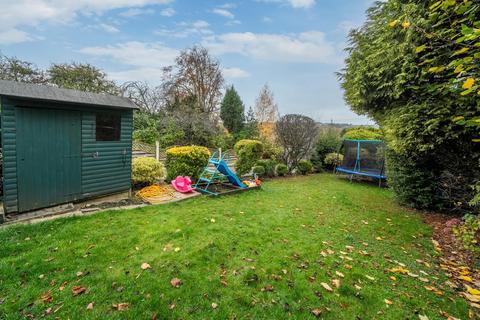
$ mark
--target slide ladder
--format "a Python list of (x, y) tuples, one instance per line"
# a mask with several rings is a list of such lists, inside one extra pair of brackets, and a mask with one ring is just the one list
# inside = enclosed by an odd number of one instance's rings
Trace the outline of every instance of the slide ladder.
[(212, 195), (218, 195), (218, 193), (209, 190), (210, 185), (215, 182), (223, 180), (225, 178), (232, 184), (238, 187), (243, 189), (247, 188), (247, 187), (232, 170), (228, 167), (227, 163), (223, 160), (221, 150), (217, 151), (219, 152), (214, 152), (210, 158), (208, 164), (204, 169), (202, 173), (194, 186), (195, 190), (206, 193)]

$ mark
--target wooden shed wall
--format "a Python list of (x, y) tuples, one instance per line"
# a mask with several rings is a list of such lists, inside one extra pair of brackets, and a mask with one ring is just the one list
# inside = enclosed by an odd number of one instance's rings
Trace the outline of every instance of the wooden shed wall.
[[(49, 103), (28, 102), (22, 101), (20, 105), (44, 108), (81, 111), (81, 151), (81, 171), (82, 199), (128, 190), (131, 186), (131, 165), (132, 143), (133, 110), (113, 109), (67, 105), (68, 106)], [(6, 213), (18, 212), (16, 128), (15, 105), (20, 102), (0, 96), (3, 154), (4, 162), (3, 166), (4, 182), (4, 208)], [(96, 140), (95, 125), (96, 112), (115, 112), (121, 114), (121, 131), (120, 141), (105, 142)]]

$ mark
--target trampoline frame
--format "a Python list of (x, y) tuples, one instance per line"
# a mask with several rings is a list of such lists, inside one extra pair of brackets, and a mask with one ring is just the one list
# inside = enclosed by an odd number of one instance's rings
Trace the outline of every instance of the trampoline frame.
[(346, 141), (352, 142), (357, 144), (356, 151), (356, 155), (355, 164), (353, 170), (347, 169), (340, 166), (335, 166), (334, 171), (336, 173), (340, 172), (345, 173), (350, 175), (350, 181), (352, 181), (354, 175), (366, 176), (368, 177), (375, 178), (379, 180), (379, 186), (381, 186), (382, 179), (386, 181), (387, 177), (384, 172), (385, 166), (385, 156), (382, 157), (382, 163), (381, 168), (379, 174), (361, 170), (361, 159), (360, 155), (361, 151), (361, 143), (369, 143), (382, 144), (385, 142), (382, 140), (359, 140), (345, 139), (339, 149), (337, 153), (337, 160), (341, 149), (344, 145)]

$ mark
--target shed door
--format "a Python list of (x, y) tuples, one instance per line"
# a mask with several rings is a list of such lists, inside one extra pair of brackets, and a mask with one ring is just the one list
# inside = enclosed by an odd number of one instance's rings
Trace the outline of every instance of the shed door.
[(81, 121), (80, 112), (51, 109), (40, 109), (21, 107), (16, 107), (17, 147), (18, 206), (20, 212), (54, 205), (71, 201), (77, 199), (81, 193)]

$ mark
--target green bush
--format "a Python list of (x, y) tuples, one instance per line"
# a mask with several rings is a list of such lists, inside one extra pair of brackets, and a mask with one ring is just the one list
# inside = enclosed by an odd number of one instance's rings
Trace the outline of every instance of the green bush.
[(261, 178), (265, 176), (266, 171), (264, 167), (260, 165), (255, 165), (257, 166), (254, 166), (252, 170), (254, 174), (255, 174), (259, 177)]
[(331, 152), (333, 153), (329, 153), (325, 156), (324, 163), (325, 167), (329, 169), (333, 169), (334, 167), (339, 165), (342, 163), (343, 159), (343, 155), (335, 152)]
[(275, 167), (277, 163), (278, 162), (272, 159), (261, 159), (256, 162), (256, 166), (260, 166), (264, 167), (265, 171), (265, 176), (271, 178), (275, 176)]
[(236, 162), (235, 167), (236, 171), (239, 175), (243, 175), (249, 172), (255, 164), (261, 157), (263, 152), (263, 145), (261, 141), (255, 140), (245, 140), (247, 139), (238, 141), (235, 145), (234, 150), (238, 159)]
[(422, 209), (426, 208), (437, 209), (441, 209), (445, 206), (445, 201), (440, 190), (437, 177), (429, 167), (432, 165), (428, 159), (419, 159), (407, 157), (389, 150), (387, 153), (388, 184), (393, 190), (398, 201), (403, 204), (412, 207)]
[(276, 160), (278, 161), (283, 151), (282, 148), (268, 141), (262, 141), (263, 146), (263, 150), (262, 159), (269, 159)]
[(199, 176), (207, 164), (210, 157), (210, 152), (207, 148), (199, 146), (185, 146), (181, 147), (175, 147), (167, 149), (166, 154), (167, 181), (170, 181), (174, 179), (178, 176), (189, 176), (196, 180)]
[(312, 172), (313, 168), (313, 166), (311, 162), (307, 160), (301, 160), (297, 165), (297, 170), (303, 175), (307, 175), (307, 174)]
[(455, 235), (460, 239), (462, 243), (464, 248), (471, 252), (476, 256), (480, 256), (480, 248), (479, 244), (480, 238), (480, 216), (470, 215), (472, 214), (468, 214), (463, 217), (463, 223), (457, 227), (453, 229)]
[(376, 128), (366, 126), (368, 127), (356, 127), (345, 129), (343, 132), (343, 139), (358, 140), (382, 140), (384, 139), (382, 134), (380, 130)]
[(139, 184), (152, 184), (159, 181), (164, 177), (165, 173), (164, 167), (160, 162), (153, 158), (141, 157), (143, 158), (136, 158), (132, 160), (132, 181), (134, 185)]
[(285, 176), (288, 172), (288, 168), (285, 164), (281, 163), (279, 165), (278, 163), (276, 167), (275, 168), (276, 174), (279, 176)]
[(325, 164), (324, 161), (327, 154), (332, 153), (338, 151), (342, 141), (340, 134), (335, 128), (328, 128), (323, 130), (319, 134), (318, 139), (316, 143), (314, 152), (311, 158), (311, 161), (314, 167), (315, 171), (320, 172), (323, 168)]

